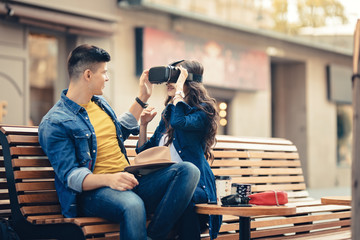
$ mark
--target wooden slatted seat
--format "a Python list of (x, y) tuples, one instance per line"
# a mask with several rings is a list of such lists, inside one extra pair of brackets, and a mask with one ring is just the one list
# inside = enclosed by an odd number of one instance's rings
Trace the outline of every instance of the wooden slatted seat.
[[(286, 205), (297, 207), (297, 214), (289, 216), (253, 216), (251, 223), (251, 239), (267, 238), (282, 239), (314, 239), (323, 237), (329, 239), (351, 239), (350, 234), (351, 214), (350, 207), (337, 205), (321, 205), (320, 200), (315, 200), (309, 197), (306, 187), (297, 148), (289, 141), (284, 139), (270, 138), (245, 138), (226, 136), (217, 136), (218, 141), (214, 149), (215, 159), (211, 167), (215, 176), (230, 176), (233, 183), (252, 184), (252, 193), (275, 190), (278, 191), (286, 191), (290, 202)], [(218, 239), (239, 239), (237, 231), (239, 227), (238, 217), (225, 215), (223, 221)], [(204, 240), (209, 238), (205, 233)], [(333, 238), (328, 238), (328, 235), (333, 235)]]
[[(251, 238), (296, 239), (313, 239), (325, 237), (329, 239), (350, 239), (350, 207), (345, 206), (323, 205), (309, 197), (304, 180), (298, 153), (296, 148), (289, 140), (272, 138), (239, 138), (227, 136), (217, 136), (218, 142), (214, 148), (215, 159), (211, 167), (216, 176), (232, 176), (232, 183), (247, 183), (252, 184), (252, 192), (259, 192), (273, 190), (282, 190), (288, 192), (290, 204), (297, 207), (297, 214), (289, 216), (253, 216), (251, 223)], [(1, 149), (0, 154), (0, 200), (8, 201), (2, 206), (0, 202), (1, 210), (5, 210), (5, 216), (9, 217), (9, 198), (10, 196), (11, 214), (15, 224), (15, 228), (22, 237), (37, 239), (43, 238), (72, 239), (119, 239), (119, 225), (109, 222), (104, 219), (87, 217), (75, 218), (63, 218), (54, 185), (54, 173), (48, 160), (38, 143), (37, 127), (15, 126), (8, 126), (2, 125), (0, 129)], [(238, 217), (225, 215), (218, 239), (238, 239)], [(137, 137), (130, 137), (125, 143), (130, 161), (134, 159)], [(202, 236), (205, 240), (209, 238), (206, 233)], [(5, 165), (7, 175), (5, 180), (4, 167)]]
[[(15, 226), (14, 227), (21, 237), (32, 238), (83, 239), (119, 239), (119, 224), (111, 223), (104, 219), (87, 217), (77, 218), (64, 218), (61, 213), (61, 209), (55, 189), (54, 180), (54, 172), (46, 156), (39, 145), (37, 132), (37, 127), (15, 126), (1, 126), (1, 131), (0, 136), (2, 149), (0, 152), (0, 200), (0, 217), (8, 217), (12, 214)], [(126, 144), (131, 160), (135, 154), (134, 149), (137, 139), (130, 139)], [(7, 176), (5, 176), (5, 164), (7, 171)], [(11, 212), (10, 211), (10, 200), (11, 202)]]

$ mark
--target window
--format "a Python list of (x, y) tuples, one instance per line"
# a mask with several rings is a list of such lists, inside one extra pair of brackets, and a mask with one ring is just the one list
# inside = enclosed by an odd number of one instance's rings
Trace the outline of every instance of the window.
[(217, 134), (227, 135), (228, 121), (228, 102), (224, 101), (219, 101), (218, 99), (217, 104), (217, 105), (219, 113), (219, 121)]
[(353, 109), (351, 105), (347, 105), (338, 105), (337, 108), (337, 162), (338, 166), (342, 166), (346, 167), (351, 166), (352, 158), (353, 126), (352, 119), (353, 113)]
[(28, 39), (29, 59), (29, 71), (30, 93), (30, 124), (39, 125), (42, 118), (54, 104), (54, 88), (55, 82), (58, 77), (57, 67), (58, 65), (58, 40), (52, 36), (41, 34), (30, 34)]

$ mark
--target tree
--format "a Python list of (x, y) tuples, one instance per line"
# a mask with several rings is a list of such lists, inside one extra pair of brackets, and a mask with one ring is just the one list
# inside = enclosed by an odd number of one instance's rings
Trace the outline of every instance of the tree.
[(272, 2), (274, 26), (274, 30), (290, 34), (296, 34), (300, 28), (305, 27), (321, 27), (327, 25), (327, 24), (336, 22), (344, 24), (347, 23), (347, 18), (345, 14), (343, 5), (337, 0), (297, 0), (297, 9), (299, 18), (297, 22), (290, 23), (288, 20), (288, 0), (273, 0)]
[(347, 23), (347, 17), (345, 16), (344, 9), (343, 5), (337, 0), (298, 0), (297, 8), (298, 10), (300, 25), (302, 27), (315, 27), (313, 28), (325, 26), (329, 20), (332, 21), (337, 21), (343, 24)]
[(274, 30), (281, 32), (287, 32), (289, 28), (289, 24), (287, 19), (288, 9), (288, 4), (287, 0), (273, 0), (272, 4), (273, 10), (272, 17), (274, 21), (275, 27), (274, 25)]

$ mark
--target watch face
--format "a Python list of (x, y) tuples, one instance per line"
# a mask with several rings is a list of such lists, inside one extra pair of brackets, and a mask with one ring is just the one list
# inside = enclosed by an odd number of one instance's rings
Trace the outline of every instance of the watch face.
[(174, 94), (176, 95), (180, 95), (183, 99), (185, 96), (185, 95), (183, 91), (178, 91)]

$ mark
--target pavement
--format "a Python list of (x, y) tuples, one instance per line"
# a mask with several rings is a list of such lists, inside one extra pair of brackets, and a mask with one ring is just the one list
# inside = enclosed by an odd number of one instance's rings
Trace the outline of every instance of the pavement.
[(333, 188), (308, 188), (309, 196), (315, 199), (320, 199), (321, 197), (328, 196), (351, 196), (351, 187), (337, 187)]

